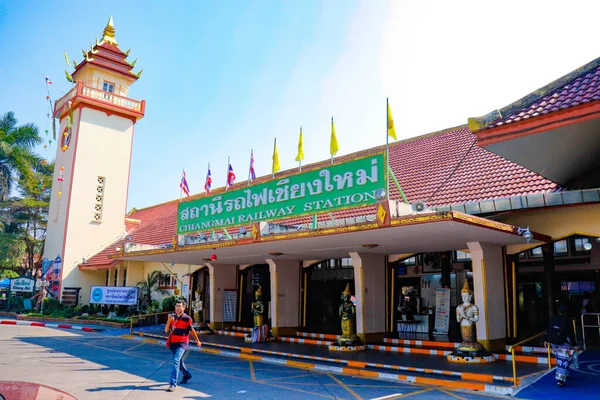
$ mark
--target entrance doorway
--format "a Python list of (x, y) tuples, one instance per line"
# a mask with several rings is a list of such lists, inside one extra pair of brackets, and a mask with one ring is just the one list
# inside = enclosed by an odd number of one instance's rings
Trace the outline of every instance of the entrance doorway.
[(342, 303), (341, 295), (349, 283), (352, 296), (354, 302), (355, 287), (354, 289), (354, 271), (351, 258), (344, 258), (342, 259), (334, 259), (323, 261), (308, 268), (305, 272), (307, 276), (306, 317), (305, 327), (309, 332), (335, 334), (341, 334), (341, 324), (339, 314), (339, 308)]
[(240, 320), (241, 325), (245, 327), (252, 327), (254, 323), (251, 305), (255, 298), (255, 293), (260, 285), (262, 294), (262, 301), (264, 305), (264, 321), (271, 327), (270, 314), (270, 303), (271, 299), (270, 286), (270, 272), (269, 265), (265, 264), (261, 264), (248, 267), (240, 272), (242, 284), (240, 290), (241, 301)]
[[(192, 288), (190, 309), (194, 316), (194, 322), (201, 323), (210, 323), (210, 276), (208, 268), (205, 267), (193, 273), (192, 278)], [(202, 304), (202, 308), (197, 319), (195, 315), (195, 303), (197, 293)]]

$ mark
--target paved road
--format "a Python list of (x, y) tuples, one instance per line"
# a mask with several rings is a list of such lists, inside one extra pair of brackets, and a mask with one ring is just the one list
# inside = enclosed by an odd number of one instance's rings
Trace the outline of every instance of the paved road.
[(493, 396), (447, 390), (439, 388), (385, 382), (355, 377), (335, 375), (231, 358), (195, 351), (188, 353), (186, 361), (194, 376), (188, 385), (179, 387), (175, 393), (165, 392), (170, 371), (170, 352), (162, 345), (141, 342), (99, 333), (90, 333), (39, 327), (0, 325), (0, 381), (21, 381), (39, 383), (62, 390), (79, 399), (194, 399), (210, 398), (219, 399), (355, 399), (388, 399), (409, 397), (428, 400), (457, 399), (488, 399)]

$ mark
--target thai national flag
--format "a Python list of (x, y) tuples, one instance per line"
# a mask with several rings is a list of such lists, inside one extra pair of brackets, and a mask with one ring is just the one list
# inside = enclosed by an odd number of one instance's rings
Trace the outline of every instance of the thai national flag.
[(45, 79), (46, 84), (52, 84), (52, 82), (50, 78), (49, 78), (46, 74)]
[(229, 164), (227, 178), (227, 188), (231, 187), (234, 183), (236, 178), (236, 176), (230, 163)]
[(256, 177), (254, 166), (254, 158), (253, 151), (251, 151), (251, 155), (249, 171), (250, 179), (255, 181)]
[(190, 192), (188, 184), (186, 178), (186, 174), (184, 170), (183, 173), (180, 184), (180, 187), (182, 190), (186, 195), (188, 197), (190, 196)]
[(209, 195), (211, 191), (211, 186), (212, 182), (210, 166), (209, 165), (207, 175), (204, 187), (205, 190), (207, 195)]

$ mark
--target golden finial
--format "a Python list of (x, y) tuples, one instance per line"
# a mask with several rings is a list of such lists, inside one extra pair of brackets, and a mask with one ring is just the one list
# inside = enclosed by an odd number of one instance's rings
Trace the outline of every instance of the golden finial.
[(143, 71), (143, 67), (137, 74), (132, 72), (137, 78), (141, 78), (140, 77)]
[(131, 48), (127, 50), (124, 54), (127, 58), (128, 57), (130, 53), (131, 49)]
[(138, 59), (137, 58), (131, 63), (128, 64), (133, 68), (135, 67), (135, 63), (136, 64)]
[(472, 291), (467, 280), (465, 280), (465, 282), (461, 291), (461, 293), (467, 293), (472, 294)]
[(349, 295), (351, 295), (350, 288), (350, 284), (348, 283), (343, 293), (345, 295), (351, 296)]
[(118, 46), (117, 42), (115, 38), (115, 30), (113, 24), (113, 18), (111, 15), (107, 25), (104, 30), (103, 35), (102, 41), (107, 42), (115, 46)]

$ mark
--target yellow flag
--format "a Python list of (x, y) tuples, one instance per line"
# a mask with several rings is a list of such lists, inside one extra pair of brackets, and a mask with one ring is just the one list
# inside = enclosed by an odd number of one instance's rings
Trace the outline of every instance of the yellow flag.
[(298, 153), (295, 159), (295, 161), (301, 162), (304, 158), (303, 141), (302, 127), (300, 127), (300, 131), (298, 145)]
[(330, 153), (332, 157), (338, 152), (339, 148), (339, 146), (334, 125), (333, 118), (332, 116), (331, 134), (330, 145)]
[(272, 168), (272, 173), (274, 174), (279, 171), (280, 171), (280, 164), (277, 147), (276, 143), (276, 139), (275, 137), (274, 145), (273, 158), (272, 156), (273, 161)]
[(388, 136), (392, 137), (395, 140), (397, 140), (397, 137), (394, 124), (390, 107), (388, 101), (387, 106), (387, 124)]

